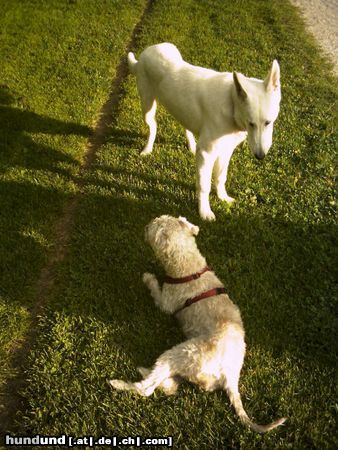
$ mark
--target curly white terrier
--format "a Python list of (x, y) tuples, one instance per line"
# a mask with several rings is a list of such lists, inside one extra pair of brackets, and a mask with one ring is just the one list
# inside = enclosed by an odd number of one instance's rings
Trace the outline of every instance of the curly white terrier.
[(267, 425), (259, 425), (252, 422), (243, 407), (238, 387), (239, 378), (245, 354), (244, 329), (239, 309), (230, 299), (226, 293), (222, 283), (207, 265), (206, 261), (197, 248), (195, 237), (199, 231), (198, 227), (190, 223), (184, 217), (176, 218), (166, 215), (155, 219), (146, 227), (145, 238), (151, 246), (157, 258), (165, 268), (166, 275), (162, 290), (154, 274), (147, 273), (143, 274), (143, 281), (148, 286), (157, 306), (166, 313), (176, 315), (188, 339), (165, 352), (158, 358), (152, 369), (138, 369), (144, 377), (142, 381), (134, 383), (120, 380), (109, 380), (111, 387), (120, 390), (130, 390), (144, 396), (150, 396), (157, 387), (161, 387), (168, 395), (175, 392), (180, 378), (184, 378), (209, 391), (219, 388), (225, 389), (241, 421), (256, 432), (266, 432), (282, 424), (285, 417)]

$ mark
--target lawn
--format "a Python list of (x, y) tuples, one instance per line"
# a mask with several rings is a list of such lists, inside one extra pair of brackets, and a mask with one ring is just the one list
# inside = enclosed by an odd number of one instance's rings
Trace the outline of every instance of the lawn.
[[(113, 6), (105, 0), (76, 2), (68, 1), (12, 1), (0, 0), (0, 51), (1, 55), (0, 78), (0, 318), (0, 388), (17, 374), (17, 368), (10, 362), (30, 323), (29, 311), (36, 301), (36, 287), (41, 269), (45, 266), (56, 244), (55, 225), (67, 204), (72, 200), (77, 189), (77, 178), (84, 156), (85, 149), (102, 105), (106, 99), (120, 59), (130, 38), (130, 32), (140, 18), (144, 5), (143, 1), (116, 1)], [(0, 417), (3, 409), (0, 399)]]
[[(10, 126), (0, 126), (7, 143), (1, 155), (1, 201), (5, 205), (0, 223), (3, 229), (0, 254), (6, 257), (1, 291), (2, 299), (0, 356), (4, 355), (3, 383), (15, 370), (10, 363), (10, 350), (29, 324), (29, 308), (34, 302), (36, 281), (53, 245), (53, 224), (81, 185), (81, 194), (65, 258), (55, 269), (55, 284), (37, 324), (37, 335), (25, 367), (24, 403), (8, 431), (18, 434), (118, 436), (173, 436), (174, 449), (251, 448), (336, 449), (335, 416), (336, 338), (334, 272), (336, 253), (333, 170), (335, 81), (296, 13), (288, 2), (252, 0), (245, 2), (156, 0), (145, 19), (134, 49), (137, 56), (145, 46), (166, 40), (176, 44), (185, 58), (195, 64), (220, 70), (239, 70), (249, 76), (264, 77), (275, 57), (281, 65), (282, 103), (271, 150), (264, 162), (256, 162), (245, 143), (236, 150), (229, 169), (228, 192), (237, 199), (231, 209), (212, 196), (211, 205), (218, 219), (214, 223), (201, 222), (197, 212), (194, 160), (187, 149), (182, 128), (161, 109), (158, 114), (159, 132), (152, 156), (140, 159), (139, 153), (147, 138), (133, 76), (125, 78), (117, 114), (92, 166), (83, 172), (79, 171), (92, 125), (109, 92), (110, 83), (129, 36), (142, 11), (145, 2), (103, 2), (48, 2), (49, 8), (42, 1), (38, 15), (32, 1), (15, 7), (3, 2), (9, 12), (0, 19), (9, 28), (0, 44), (7, 52), (1, 78), (4, 115)], [(139, 379), (136, 366), (151, 366), (159, 354), (183, 339), (175, 320), (158, 312), (140, 278), (145, 270), (162, 274), (143, 238), (144, 227), (152, 218), (165, 213), (185, 216), (200, 227), (198, 246), (225, 285), (233, 301), (240, 307), (246, 331), (247, 353), (240, 383), (244, 406), (254, 420), (263, 424), (282, 416), (288, 416), (285, 426), (265, 435), (258, 435), (241, 426), (224, 392), (205, 393), (184, 382), (176, 396), (168, 397), (158, 391), (150, 399), (113, 391), (105, 383), (106, 378)], [(34, 43), (22, 39), (31, 29), (32, 39)], [(119, 43), (111, 38), (119, 29)], [(60, 24), (65, 15), (70, 22)]]

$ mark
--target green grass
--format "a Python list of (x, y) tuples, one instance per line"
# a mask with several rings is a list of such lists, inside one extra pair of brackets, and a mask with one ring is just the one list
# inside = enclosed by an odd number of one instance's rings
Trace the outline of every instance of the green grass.
[[(185, 58), (194, 63), (221, 70), (239, 70), (250, 76), (265, 77), (273, 57), (280, 61), (282, 78), (282, 109), (276, 125), (273, 147), (264, 162), (256, 162), (245, 144), (236, 150), (229, 169), (228, 192), (237, 199), (231, 209), (213, 197), (211, 203), (217, 217), (215, 223), (204, 223), (198, 217), (194, 178), (194, 160), (187, 150), (182, 129), (161, 109), (158, 114), (159, 132), (153, 154), (143, 160), (138, 156), (146, 137), (134, 78), (130, 76), (125, 83), (118, 116), (105, 145), (101, 148), (93, 165), (83, 176), (84, 188), (66, 260), (59, 266), (54, 292), (40, 320), (37, 338), (25, 376), (29, 383), (24, 392), (26, 409), (18, 413), (15, 430), (21, 434), (39, 434), (173, 436), (174, 447), (183, 449), (252, 448), (328, 449), (337, 447), (334, 415), (336, 328), (333, 266), (336, 254), (333, 171), (334, 143), (334, 79), (292, 7), (287, 2), (251, 0), (244, 2), (157, 0), (144, 25), (136, 55), (146, 46), (160, 41), (171, 41), (177, 45)], [(252, 418), (262, 423), (284, 416), (289, 417), (285, 426), (263, 436), (250, 432), (239, 423), (224, 392), (206, 393), (187, 383), (182, 385), (177, 396), (167, 398), (160, 391), (146, 399), (110, 390), (105, 383), (106, 378), (139, 379), (136, 366), (151, 366), (159, 354), (183, 338), (174, 319), (158, 312), (140, 278), (144, 271), (161, 272), (143, 238), (144, 226), (154, 217), (164, 213), (184, 216), (201, 227), (197, 244), (224, 283), (231, 297), (240, 306), (246, 330), (247, 354), (240, 383), (244, 406)], [(104, 58), (92, 62), (93, 67), (111, 66), (112, 62)], [(88, 121), (73, 117), (74, 124), (88, 126)], [(49, 207), (57, 210), (57, 200), (49, 197)], [(61, 189), (64, 203), (69, 197), (66, 187)], [(86, 76), (77, 68), (88, 84), (93, 75)], [(40, 227), (33, 222), (32, 232), (37, 233)], [(48, 212), (51, 222), (57, 213)], [(102, 44), (106, 34), (96, 38)], [(107, 88), (102, 81), (101, 93)]]
[(0, 77), (0, 255), (0, 357), (1, 363), (0, 386), (16, 373), (11, 364), (12, 349), (16, 348), (30, 322), (28, 310), (35, 302), (35, 288), (39, 274), (55, 244), (54, 225), (77, 189), (75, 183), (88, 139), (97, 116), (108, 95), (111, 82), (115, 76), (115, 68), (124, 52), (132, 30), (143, 9), (144, 2), (106, 1), (12, 1), (0, 0), (0, 39), (1, 56)]

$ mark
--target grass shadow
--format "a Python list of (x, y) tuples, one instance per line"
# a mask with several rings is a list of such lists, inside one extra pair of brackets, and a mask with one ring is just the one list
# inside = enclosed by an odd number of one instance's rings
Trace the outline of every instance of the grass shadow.
[[(64, 416), (76, 421), (79, 415), (87, 416), (86, 425), (99, 434), (105, 433), (113, 425), (120, 430), (124, 429), (125, 423), (115, 423), (116, 417), (139, 417), (139, 424), (143, 414), (155, 419), (172, 409), (176, 411), (185, 428), (190, 421), (184, 412), (187, 408), (201, 408), (210, 403), (207, 414), (214, 416), (217, 423), (233, 416), (233, 411), (224, 406), (228, 401), (225, 393), (200, 393), (197, 388), (185, 383), (176, 397), (167, 399), (160, 392), (143, 401), (128, 394), (111, 392), (106, 384), (106, 378), (140, 379), (137, 366), (151, 366), (161, 353), (181, 341), (183, 337), (175, 319), (159, 312), (142, 280), (144, 271), (154, 272), (160, 279), (163, 273), (149, 247), (144, 241), (144, 227), (153, 218), (166, 212), (177, 216), (182, 213), (181, 206), (173, 203), (167, 207), (156, 196), (143, 200), (114, 196), (105, 192), (93, 194), (92, 186), (88, 186), (88, 191), (81, 201), (67, 257), (59, 267), (55, 291), (41, 320), (36, 346), (29, 358), (35, 369), (31, 372), (35, 378), (33, 393), (28, 387), (30, 401), (39, 409), (44, 399), (53, 396), (56, 400), (48, 401), (47, 414), (56, 414), (56, 423), (65, 427)], [(287, 401), (294, 391), (303, 390), (297, 398), (307, 402), (311, 411), (318, 400), (323, 409), (331, 395), (330, 386), (310, 403), (309, 392), (315, 391), (318, 374), (328, 383), (335, 366), (335, 336), (333, 276), (330, 266), (335, 250), (334, 227), (326, 225), (295, 224), (234, 211), (220, 213), (215, 223), (206, 223), (187, 213), (188, 218), (201, 227), (197, 240), (198, 246), (224, 284), (231, 298), (240, 307), (246, 331), (247, 353), (241, 379), (241, 393), (252, 400), (245, 402), (250, 410), (268, 415), (261, 421), (281, 414), (293, 416), (286, 433), (295, 433), (298, 426), (294, 411), (288, 409)], [(75, 397), (81, 399), (74, 414), (63, 410), (65, 402)], [(30, 408), (28, 424), (37, 410)], [(47, 419), (42, 411), (41, 424)], [(305, 373), (313, 374), (305, 382)], [(282, 382), (285, 370), (289, 374)]]
[[(13, 92), (5, 85), (0, 85), (0, 203), (1, 207), (0, 230), (2, 237), (0, 243), (0, 275), (1, 293), (4, 300), (16, 302), (23, 306), (31, 305), (32, 297), (33, 283), (46, 260), (51, 243), (52, 225), (67, 200), (72, 194), (72, 183), (75, 169), (80, 164), (71, 154), (48, 145), (54, 141), (49, 139), (50, 135), (62, 140), (76, 136), (88, 137), (92, 132), (89, 127), (40, 115), (30, 110), (25, 98)], [(37, 139), (35, 135), (41, 135), (45, 138)], [(61, 148), (65, 148), (64, 143)]]
[[(195, 213), (187, 214), (189, 219), (198, 224), (201, 230), (197, 240), (200, 249), (223, 282), (232, 299), (241, 309), (250, 347), (258, 347), (278, 356), (287, 351), (306, 361), (331, 365), (335, 346), (335, 331), (336, 323), (333, 318), (334, 300), (334, 275), (330, 266), (335, 252), (335, 228), (328, 225), (309, 226), (265, 219), (258, 216), (245, 216), (227, 212), (214, 223), (201, 222)], [(139, 365), (146, 353), (148, 362), (168, 346), (173, 345), (180, 334), (173, 318), (169, 318), (157, 310), (147, 290), (141, 282), (142, 273), (146, 271), (163, 274), (143, 238), (144, 226), (153, 218), (161, 214), (181, 215), (182, 210), (174, 203), (165, 207), (155, 193), (152, 200), (139, 200), (92, 195), (84, 198), (77, 222), (71, 255), (61, 271), (62, 284), (66, 290), (57, 294), (53, 304), (59, 308), (86, 317), (90, 316), (107, 323), (115, 323), (118, 333), (116, 343), (130, 349), (130, 356)], [(146, 352), (142, 348), (144, 344), (148, 347)]]
[(89, 137), (92, 132), (90, 128), (86, 126), (71, 122), (67, 122), (53, 118), (40, 115), (26, 108), (29, 108), (24, 97), (18, 97), (5, 86), (0, 86), (0, 171), (3, 172), (13, 167), (23, 167), (28, 169), (49, 170), (60, 174), (65, 175), (65, 171), (57, 166), (61, 163), (76, 165), (79, 163), (73, 157), (66, 153), (43, 143), (39, 143), (31, 137), (36, 134), (49, 135), (57, 135), (64, 137), (71, 135)]

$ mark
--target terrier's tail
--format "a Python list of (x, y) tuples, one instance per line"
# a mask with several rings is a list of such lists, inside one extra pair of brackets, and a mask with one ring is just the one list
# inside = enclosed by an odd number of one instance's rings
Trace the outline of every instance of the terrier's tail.
[(260, 425), (253, 422), (251, 420), (248, 416), (243, 407), (242, 401), (239, 393), (235, 394), (228, 388), (226, 388), (228, 394), (231, 402), (234, 408), (242, 423), (244, 424), (254, 431), (261, 433), (264, 433), (273, 429), (283, 424), (286, 420), (286, 418), (282, 418), (275, 421), (269, 424), (265, 425)]
[(129, 69), (132, 74), (135, 74), (136, 70), (136, 65), (137, 67), (138, 62), (135, 57), (135, 55), (131, 52), (129, 52), (128, 55), (128, 63)]

